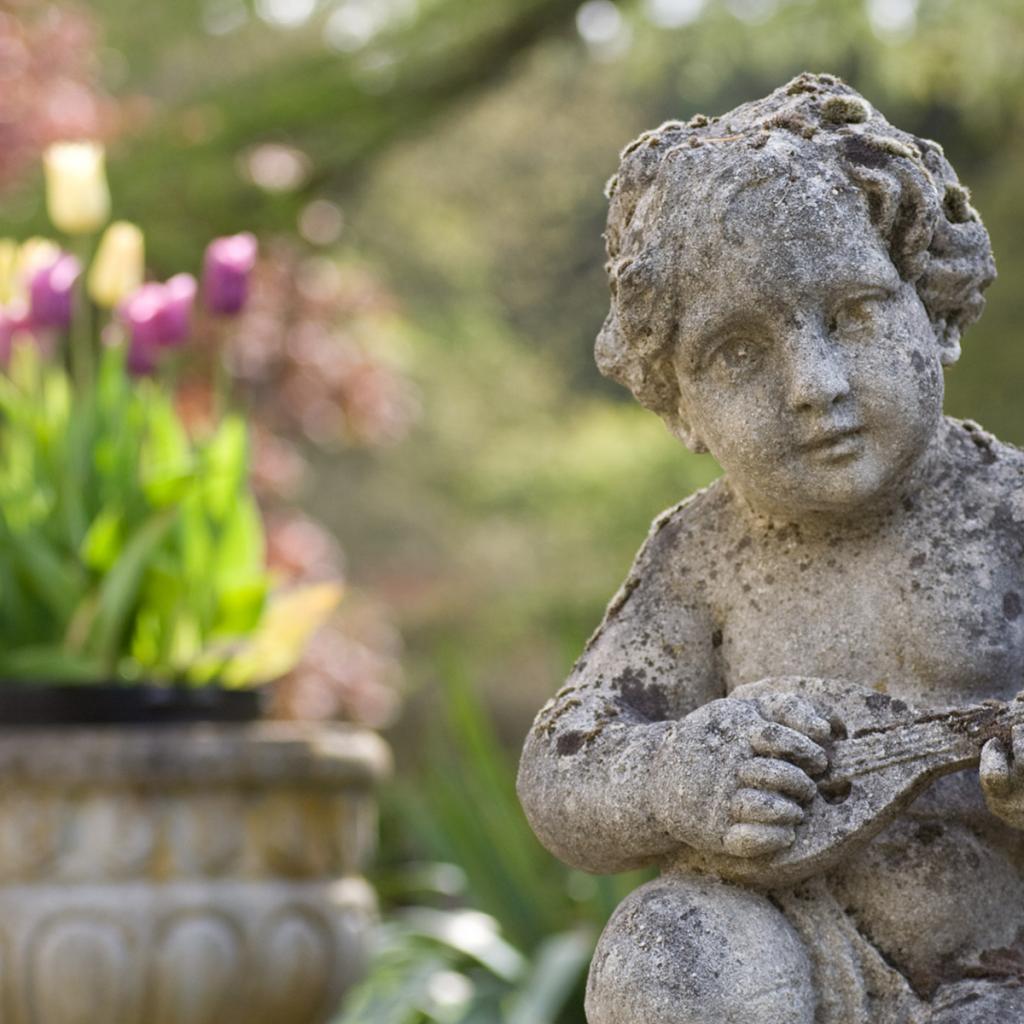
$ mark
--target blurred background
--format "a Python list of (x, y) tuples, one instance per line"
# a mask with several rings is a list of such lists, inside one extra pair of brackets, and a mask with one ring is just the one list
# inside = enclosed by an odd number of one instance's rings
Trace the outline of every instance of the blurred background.
[(197, 266), (206, 238), (251, 229), (263, 252), (252, 304), (233, 329), (227, 357), (268, 429), (254, 470), (270, 532), (270, 556), (301, 579), (343, 570), (348, 589), (342, 612), (276, 696), (281, 715), (350, 719), (385, 730), (397, 753), (397, 777), (383, 795), (381, 850), (373, 877), (383, 897), (385, 929), (373, 973), (351, 1002), (346, 1022), (581, 1022), (581, 982), (597, 930), (634, 879), (595, 879), (564, 870), (535, 844), (519, 814), (512, 787), (518, 747), (536, 709), (560, 684), (658, 511), (716, 476), (713, 462), (684, 453), (655, 419), (595, 373), (590, 347), (607, 309), (603, 264), (604, 186), (626, 141), (666, 119), (720, 113), (807, 70), (838, 73), (904, 129), (941, 141), (991, 231), (1000, 274), (948, 380), (948, 411), (976, 419), (1008, 441), (1024, 442), (1024, 357), (1017, 338), (1024, 300), (1024, 9), (1018, 0), (520, 0), (93, 0), (72, 5), (0, 0), (0, 236), (45, 230), (38, 152), (50, 139), (97, 133), (107, 140), (115, 216), (146, 224), (149, 268), (159, 277)]

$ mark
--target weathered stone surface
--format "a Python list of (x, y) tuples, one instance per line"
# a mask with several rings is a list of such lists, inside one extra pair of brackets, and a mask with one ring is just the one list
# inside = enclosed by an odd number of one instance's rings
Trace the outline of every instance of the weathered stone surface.
[(360, 873), (376, 839), (374, 784), (388, 770), (389, 752), (377, 735), (356, 729), (263, 724), (248, 726), (10, 730), (0, 733), (0, 1018), (6, 1024), (214, 1024), (315, 1024), (329, 1019), (342, 994), (363, 969), (375, 908), (374, 894)]
[(1024, 703), (1014, 700), (1024, 681), (1024, 453), (942, 413), (943, 371), (959, 357), (961, 333), (980, 313), (994, 267), (986, 231), (938, 145), (895, 129), (867, 101), (830, 75), (803, 75), (771, 95), (717, 118), (667, 123), (628, 146), (609, 188), (608, 265), (613, 302), (596, 347), (601, 370), (624, 384), (688, 447), (713, 452), (725, 471), (722, 480), (659, 517), (631, 572), (562, 690), (542, 709), (524, 746), (518, 789), (531, 824), (549, 850), (576, 867), (600, 873), (657, 864), (662, 876), (627, 899), (606, 926), (591, 971), (586, 1007), (591, 1024), (989, 1024), (1024, 1019)]

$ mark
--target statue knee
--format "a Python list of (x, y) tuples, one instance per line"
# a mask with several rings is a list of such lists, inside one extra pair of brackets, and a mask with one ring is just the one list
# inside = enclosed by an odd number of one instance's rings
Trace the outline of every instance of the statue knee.
[(587, 988), (586, 1011), (589, 1024), (770, 1024), (813, 1024), (815, 1003), (809, 958), (798, 936), (780, 912), (762, 896), (712, 879), (667, 877), (642, 886), (619, 906), (603, 933), (592, 964)]

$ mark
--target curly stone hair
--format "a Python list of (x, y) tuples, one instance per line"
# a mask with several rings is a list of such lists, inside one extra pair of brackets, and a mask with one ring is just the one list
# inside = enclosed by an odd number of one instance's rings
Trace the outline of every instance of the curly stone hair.
[(989, 236), (939, 144), (896, 129), (858, 93), (832, 75), (804, 73), (763, 99), (748, 103), (721, 117), (696, 116), (687, 123), (670, 121), (639, 137), (622, 151), (619, 170), (606, 187), (610, 205), (605, 238), (612, 307), (594, 346), (600, 372), (628, 387), (644, 406), (670, 419), (678, 412), (678, 390), (671, 359), (675, 336), (673, 311), (686, 296), (671, 295), (666, 273), (672, 261), (673, 201), (677, 199), (679, 177), (703, 188), (719, 179), (732, 180), (737, 163), (758, 178), (792, 174), (799, 162), (837, 171), (862, 192), (871, 219), (902, 278), (914, 285), (931, 321), (944, 364), (956, 361), (961, 333), (980, 316), (984, 305), (982, 292), (996, 276)]

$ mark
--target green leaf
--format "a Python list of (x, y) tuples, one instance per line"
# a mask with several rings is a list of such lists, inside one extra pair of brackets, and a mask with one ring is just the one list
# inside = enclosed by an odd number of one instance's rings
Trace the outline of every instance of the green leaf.
[(14, 386), (25, 395), (34, 396), (38, 394), (42, 378), (42, 362), (39, 350), (36, 344), (31, 342), (17, 342), (13, 347), (7, 370), (7, 374)]
[(113, 566), (121, 552), (123, 543), (124, 516), (119, 508), (108, 507), (102, 510), (92, 522), (81, 545), (81, 556), (85, 565), (98, 572), (105, 572)]
[(77, 567), (64, 561), (58, 552), (38, 531), (24, 531), (11, 538), (10, 552), (23, 585), (41, 599), (61, 626), (71, 617), (80, 599), (84, 584), (84, 580)]
[(88, 527), (88, 503), (94, 490), (93, 484), (89, 477), (91, 454), (95, 433), (95, 413), (93, 395), (79, 401), (74, 409), (74, 430), (68, 430), (66, 424), (61, 463), (58, 472), (58, 490), (66, 536), (65, 543), (73, 550), (80, 546)]
[(176, 509), (170, 508), (153, 515), (128, 539), (119, 559), (101, 585), (96, 616), (87, 649), (109, 665), (115, 664), (120, 646), (126, 638), (127, 630), (139, 596), (139, 591), (149, 562), (167, 535), (175, 519)]
[(92, 683), (105, 677), (103, 665), (96, 659), (71, 653), (49, 645), (7, 651), (0, 655), (0, 676), (12, 679), (30, 679), (42, 682), (73, 682)]
[(143, 491), (150, 503), (157, 508), (168, 506), (181, 500), (187, 492), (195, 473), (195, 461), (187, 434), (171, 403), (153, 388), (145, 396), (148, 404), (145, 435), (139, 458), (139, 467)]
[(521, 953), (501, 936), (497, 922), (492, 918), (475, 910), (443, 911), (425, 907), (411, 908), (402, 914), (403, 923), (412, 933), (422, 935), (445, 945), (477, 961), (497, 977), (512, 984), (525, 974), (527, 963)]
[(255, 685), (281, 678), (297, 664), (313, 632), (324, 623), (336, 607), (341, 597), (341, 589), (336, 583), (322, 583), (299, 588), (276, 596), (270, 601), (257, 629), (244, 640), (213, 645), (199, 657), (188, 675), (195, 680), (207, 679), (215, 668), (225, 685), (236, 687)]
[(197, 616), (186, 608), (180, 608), (170, 626), (169, 645), (167, 660), (175, 675), (182, 675), (198, 656), (202, 649), (202, 633)]
[(270, 581), (264, 573), (258, 578), (224, 589), (218, 596), (215, 622), (210, 631), (213, 636), (241, 636), (251, 633), (258, 625), (266, 607)]
[(216, 545), (213, 563), (211, 567), (214, 584), (219, 593), (247, 585), (265, 574), (265, 546), (261, 515), (254, 499), (249, 494), (236, 498)]
[(203, 491), (207, 509), (216, 520), (223, 520), (228, 516), (244, 487), (247, 476), (248, 446), (248, 433), (244, 422), (239, 416), (227, 416), (203, 452)]
[(162, 660), (164, 630), (162, 617), (153, 608), (141, 608), (137, 615), (129, 649), (131, 657), (141, 666), (151, 669), (158, 665)]
[(181, 570), (187, 579), (199, 585), (209, 578), (211, 567), (214, 563), (215, 551), (214, 537), (212, 526), (207, 516), (200, 491), (196, 488), (186, 495), (181, 505), (181, 516), (178, 529), (179, 546), (181, 557)]
[(589, 931), (580, 930), (554, 936), (542, 943), (536, 953), (529, 974), (517, 991), (506, 1003), (506, 1024), (553, 1024), (586, 973), (594, 948), (594, 935)]

